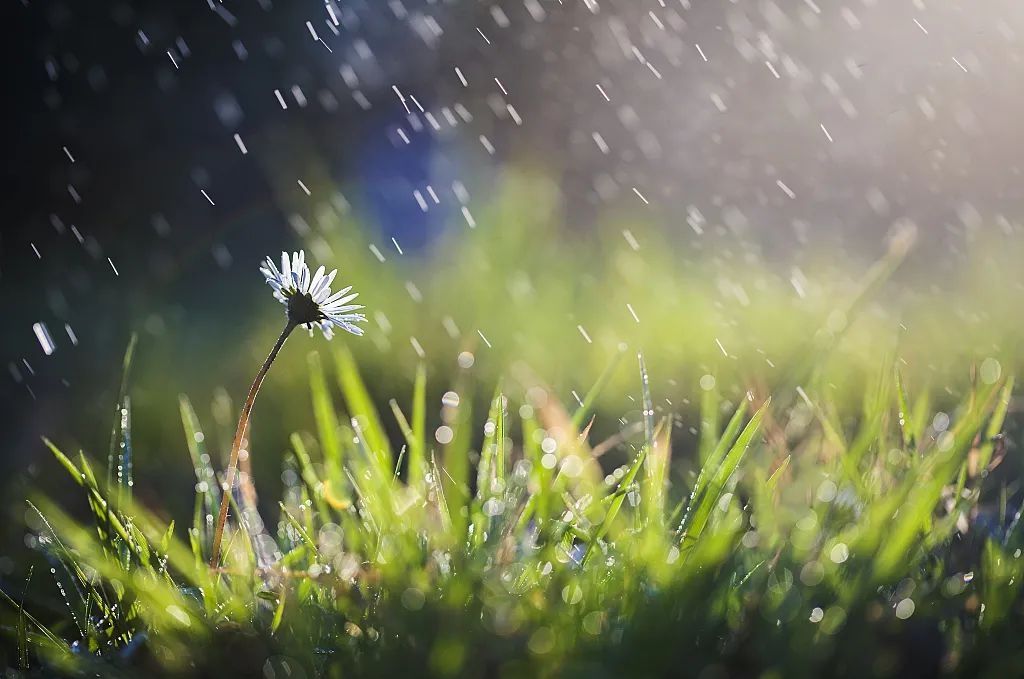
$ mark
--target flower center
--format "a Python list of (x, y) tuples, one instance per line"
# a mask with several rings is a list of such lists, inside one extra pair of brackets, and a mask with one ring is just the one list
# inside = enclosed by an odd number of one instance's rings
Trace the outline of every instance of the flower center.
[(296, 324), (307, 324), (317, 322), (323, 318), (319, 305), (314, 301), (308, 293), (296, 293), (288, 296), (287, 312), (289, 319)]

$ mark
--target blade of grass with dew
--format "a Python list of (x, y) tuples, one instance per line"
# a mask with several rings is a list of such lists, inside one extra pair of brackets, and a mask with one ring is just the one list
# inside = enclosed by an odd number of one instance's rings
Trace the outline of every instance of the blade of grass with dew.
[(491, 496), (493, 485), (498, 482), (503, 484), (505, 480), (504, 421), (504, 397), (499, 383), (492, 397), (484, 429), (484, 436), (478, 468), (479, 474), (477, 488), (477, 495), (482, 501)]
[(765, 484), (765, 489), (769, 494), (774, 495), (780, 480), (782, 476), (788, 468), (792, 459), (792, 455), (787, 455), (786, 457), (769, 477)]
[(720, 423), (720, 410), (721, 398), (716, 388), (713, 386), (709, 389), (702, 389), (700, 401), (700, 422), (697, 460), (701, 465), (705, 465), (709, 459), (714, 457), (714, 452), (720, 441), (719, 433)]
[(313, 555), (317, 554), (318, 549), (316, 544), (309, 535), (306, 529), (289, 511), (283, 502), (279, 502), (279, 506), (283, 514), (286, 518), (288, 522), (300, 537), (302, 541), (307, 547)]
[(983, 440), (979, 448), (977, 467), (979, 473), (986, 469), (991, 461), (994, 448), (995, 438), (1002, 432), (1011, 401), (1015, 381), (1012, 375), (1005, 380), (994, 410), (984, 433)]
[[(37, 516), (48, 532), (51, 543), (47, 551), (49, 556), (52, 556), (50, 572), (69, 610), (73, 623), (83, 637), (87, 636), (85, 625), (89, 624), (89, 610), (93, 595), (97, 595), (103, 608), (106, 608), (102, 596), (94, 592), (85, 574), (71, 552), (64, 544), (45, 515), (31, 500), (25, 500), (29, 507)], [(77, 601), (73, 602), (70, 596), (71, 592), (77, 596)], [(88, 591), (83, 591), (82, 586), (86, 587)], [(67, 577), (62, 577), (63, 572)]]
[[(405, 447), (411, 451), (419, 445), (413, 429), (396, 399), (390, 399), (388, 403), (405, 441)], [(412, 477), (412, 455), (410, 454), (410, 485), (415, 487)], [(396, 469), (401, 466), (397, 464)]]
[(603, 518), (593, 533), (594, 539), (589, 545), (583, 558), (582, 565), (586, 566), (596, 552), (597, 542), (608, 534), (613, 522), (619, 513), (626, 496), (633, 488), (637, 477), (644, 464), (649, 449), (645, 443), (636, 455), (617, 487), (616, 492), (612, 494), (610, 503)]
[(428, 467), (426, 456), (426, 367), (421, 362), (417, 367), (413, 391), (412, 414), (412, 439), (409, 443), (409, 477), (411, 486), (418, 489), (422, 486)]
[(900, 430), (903, 448), (906, 450), (911, 450), (915, 447), (914, 433), (909, 419), (911, 415), (909, 400), (901, 371), (897, 366), (894, 370), (895, 387), (897, 399), (898, 413), (898, 422)]
[[(905, 560), (915, 541), (926, 533), (926, 527), (931, 525), (932, 514), (942, 495), (943, 489), (964, 462), (976, 435), (981, 426), (993, 390), (989, 396), (969, 394), (967, 409), (950, 433), (949, 447), (930, 459), (930, 475), (923, 481), (913, 479), (907, 482), (911, 487), (904, 502), (900, 503), (895, 519), (880, 517), (886, 524), (884, 528), (885, 538), (879, 541), (879, 548), (873, 562), (873, 575), (877, 582), (889, 581)], [(883, 530), (881, 524), (878, 529), (879, 533)]]
[(120, 507), (124, 498), (131, 499), (134, 482), (133, 475), (133, 458), (131, 428), (131, 400), (128, 394), (123, 393), (118, 415), (119, 424), (118, 429), (119, 433), (118, 442), (117, 488), (116, 507)]
[[(643, 353), (638, 353), (638, 365), (641, 381), (642, 415), (644, 434), (644, 445), (647, 451), (644, 464), (645, 472), (642, 483), (641, 498), (645, 511), (643, 515), (644, 523), (652, 526), (660, 522), (663, 515), (663, 496), (667, 462), (667, 450), (659, 450), (654, 424), (654, 409), (651, 395), (649, 375)], [(641, 512), (636, 512), (636, 520), (641, 521)]]
[(545, 529), (550, 518), (551, 504), (551, 472), (543, 465), (543, 453), (539, 439), (539, 426), (531, 409), (520, 415), (522, 438), (523, 458), (530, 463), (531, 484), (535, 490), (530, 494), (527, 506), (521, 516), (521, 527), (525, 528), (528, 521), (534, 518), (539, 533)]
[(358, 369), (355, 359), (348, 348), (339, 343), (335, 345), (334, 355), (338, 378), (350, 417), (361, 420), (361, 432), (369, 449), (378, 463), (378, 473), (389, 477), (393, 462), (391, 448), (376, 409)]
[(692, 512), (688, 514), (681, 531), (680, 542), (683, 547), (691, 547), (698, 542), (724, 490), (741, 463), (752, 440), (759, 433), (763, 416), (772, 402), (769, 398), (754, 414), (740, 433), (709, 481)]
[[(115, 513), (107, 511), (107, 501), (96, 484), (93, 476), (81, 470), (48, 439), (44, 438), (44, 443), (77, 483), (85, 489), (94, 515), (97, 520), (97, 527), (108, 526), (112, 532), (107, 535), (104, 544), (110, 544), (113, 539), (120, 539), (131, 546), (132, 540), (119, 517)], [(136, 552), (137, 557), (142, 561), (144, 556)], [(102, 533), (100, 539), (104, 539)]]
[(117, 450), (122, 404), (124, 403), (128, 388), (130, 373), (138, 338), (134, 332), (131, 336), (122, 361), (121, 379), (115, 409), (115, 417), (112, 423), (108, 455), (107, 483), (108, 487), (112, 484), (114, 476), (115, 460)]
[(704, 495), (712, 474), (717, 469), (733, 443), (740, 434), (748, 404), (747, 400), (741, 400), (722, 435), (718, 440), (708, 457), (702, 464), (696, 480), (690, 494), (683, 520), (677, 530), (677, 537), (681, 536), (692, 517), (693, 512)]
[[(62, 652), (70, 656), (72, 652), (70, 646), (66, 642), (53, 632), (34, 615), (26, 610), (23, 602), (16, 601), (6, 592), (4, 588), (0, 588), (0, 599), (6, 602), (9, 607), (18, 612), (20, 617), (27, 623), (29, 623), (51, 644), (53, 649), (58, 649)], [(27, 625), (26, 623), (26, 644), (27, 642)]]
[(451, 535), (453, 531), (454, 523), (452, 519), (444, 489), (444, 484), (441, 479), (441, 472), (436, 462), (435, 455), (431, 454), (431, 469), (428, 481), (428, 486), (433, 496), (434, 501), (442, 521), (442, 535)]
[(194, 409), (187, 396), (179, 394), (179, 408), (187, 447), (197, 480), (197, 494), (201, 499), (202, 511), (195, 511), (193, 528), (197, 533), (198, 546), (208, 546), (212, 539), (206, 519), (218, 515), (220, 500), (220, 494), (217, 490), (216, 474), (205, 446), (206, 438)]
[(667, 416), (657, 427), (653, 435), (651, 448), (647, 458), (646, 467), (648, 471), (644, 479), (644, 488), (642, 495), (645, 512), (644, 524), (652, 531), (660, 535), (666, 524), (665, 505), (666, 491), (668, 484), (668, 472), (671, 459), (671, 440), (672, 418)]
[[(22, 598), (18, 605), (18, 618), (16, 631), (17, 647), (17, 658), (18, 656), (17, 669), (27, 672), (30, 668), (29, 659), (29, 653), (27, 633), (27, 621), (25, 607), (25, 594), (23, 593)], [(25, 586), (27, 592), (30, 583), (34, 568), (30, 566)]]
[(1021, 559), (1005, 550), (994, 540), (985, 541), (982, 556), (981, 565), (984, 576), (981, 586), (983, 599), (986, 603), (984, 614), (980, 621), (982, 628), (987, 630), (993, 628), (1009, 616), (1015, 604), (1019, 599), (1021, 586), (1024, 581), (1024, 564)]
[(65, 541), (103, 577), (109, 580), (118, 581), (137, 599), (130, 612), (138, 615), (148, 626), (164, 635), (166, 641), (184, 645), (186, 638), (194, 642), (202, 637), (201, 629), (195, 624), (203, 619), (197, 611), (190, 616), (186, 611), (195, 607), (178, 589), (153, 576), (150, 567), (125, 567), (116, 561), (104, 558), (102, 546), (98, 544), (95, 538), (61, 510), (44, 498), (35, 500)]
[(293, 433), (290, 438), (291, 446), (298, 464), (300, 475), (308, 488), (310, 496), (315, 504), (322, 517), (330, 516), (330, 511), (324, 495), (324, 484), (314, 468), (313, 463), (305, 443), (299, 433)]
[(923, 439), (929, 423), (932, 397), (929, 389), (926, 388), (920, 391), (920, 394), (913, 405), (909, 422), (913, 442), (918, 446)]
[[(354, 442), (357, 452), (351, 469), (359, 475), (362, 504), (363, 510), (371, 512), (377, 521), (378, 543), (386, 532), (397, 522), (395, 496), (393, 480), (394, 467), (382, 468), (379, 456), (372, 453), (368, 446), (366, 437), (361, 427), (361, 421), (357, 418), (352, 419), (352, 435), (345, 438)], [(364, 465), (360, 468), (359, 460), (364, 461)]]
[[(839, 416), (834, 401), (828, 398), (812, 400), (802, 387), (797, 387), (796, 391), (815, 415), (825, 439), (833, 448), (831, 456), (839, 462), (842, 473), (842, 480), (849, 483), (860, 498), (867, 497), (868, 491), (865, 482), (852, 457), (847, 454), (850, 445), (843, 434)], [(828, 393), (822, 388), (821, 393)]]
[(504, 466), (504, 399), (499, 382), (490, 403), (477, 470), (476, 494), (470, 505), (470, 519), (472, 527), (471, 543), (475, 549), (482, 545), (489, 519), (486, 509), (497, 488), (504, 490), (505, 479)]

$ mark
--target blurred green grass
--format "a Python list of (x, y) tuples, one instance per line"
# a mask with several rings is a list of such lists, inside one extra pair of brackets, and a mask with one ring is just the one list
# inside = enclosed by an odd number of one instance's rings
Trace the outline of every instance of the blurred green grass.
[[(264, 309), (178, 374), (197, 376), (192, 401), (167, 392), (168, 356), (143, 341), (132, 380), (136, 491), (146, 509), (71, 454), (64, 464), (90, 497), (93, 529), (41, 495), (28, 515), (70, 603), (46, 601), (37, 626), (14, 598), (5, 618), (20, 650), (8, 662), (197, 673), (230, 667), (230, 649), (244, 649), (255, 673), (280, 662), (307, 673), (374, 675), (413, 667), (437, 675), (669, 675), (679, 669), (809, 676), (836, 666), (841, 674), (904, 676), (916, 667), (996, 673), (1021, 661), (1017, 508), (1021, 499), (1012, 383), (1021, 343), (1019, 251), (1007, 237), (972, 244), (952, 279), (937, 276), (900, 232), (871, 263), (806, 252), (785, 265), (712, 228), (702, 246), (677, 244), (631, 214), (614, 214), (594, 232), (570, 233), (551, 185), (537, 176), (511, 174), (471, 227), (454, 225), (426, 254), (400, 256), (330, 206), (320, 206), (303, 236), (313, 260), (341, 268), (340, 280), (360, 291), (370, 319), (366, 338), (346, 341), (292, 340), (272, 371), (254, 414), (251, 444), (262, 518), (233, 536), (228, 572), (216, 577), (203, 568), (215, 506), (213, 471), (222, 469), (242, 388), (212, 389), (224, 376), (253, 372), (285, 320), (262, 289)], [(642, 354), (649, 380), (639, 378), (635, 355)], [(172, 517), (191, 530), (167, 531)]]
[(138, 465), (129, 410), (115, 426), (108, 484), (85, 456), (70, 457), (47, 442), (58, 462), (83, 489), (92, 517), (82, 524), (45, 495), (30, 502), (37, 549), (47, 556), (66, 611), (45, 622), (8, 594), (5, 618), (17, 652), (8, 662), (27, 671), (190, 675), (231, 672), (300, 676), (377, 676), (402, 671), (428, 676), (663, 676), (682, 673), (891, 676), (1002, 672), (1024, 659), (1019, 639), (1022, 540), (1004, 481), (993, 475), (1006, 451), (1002, 434), (1012, 396), (1013, 378), (980, 380), (949, 415), (933, 416), (927, 394), (907, 392), (896, 368), (884, 364), (852, 425), (841, 420), (827, 384), (814, 376), (785, 407), (755, 389), (746, 393), (725, 423), (721, 401), (711, 388), (702, 400), (702, 426), (694, 473), (674, 473), (676, 418), (656, 413), (644, 358), (632, 375), (643, 412), (641, 429), (622, 438), (626, 464), (602, 469), (602, 442), (591, 439), (587, 408), (564, 407), (538, 383), (516, 399), (499, 388), (489, 401), (480, 439), (472, 402), (446, 398), (442, 418), (452, 435), (431, 437), (423, 414), (426, 382), (420, 378), (405, 405), (391, 404), (403, 438), (391, 441), (350, 352), (337, 344), (328, 365), (311, 356), (310, 396), (318, 434), (296, 433), (283, 460), (285, 490), (277, 509), (262, 512), (239, 497), (222, 570), (206, 567), (219, 496), (200, 423), (187, 400), (181, 401), (184, 431), (197, 479), (194, 514), (186, 531), (133, 501), (131, 469)]

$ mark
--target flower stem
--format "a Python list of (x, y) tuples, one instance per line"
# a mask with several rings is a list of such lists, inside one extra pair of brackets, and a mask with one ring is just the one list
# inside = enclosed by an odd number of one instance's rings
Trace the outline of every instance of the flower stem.
[(269, 369), (291, 332), (295, 329), (296, 325), (293, 321), (289, 320), (254, 380), (251, 386), (241, 412), (236, 432), (233, 440), (225, 482), (224, 491), (222, 499), (212, 547), (210, 564), (211, 568), (217, 568), (219, 564), (221, 544), (230, 502), (231, 490), (234, 485), (238, 467), (240, 447), (249, 423), (250, 415), (258, 392)]

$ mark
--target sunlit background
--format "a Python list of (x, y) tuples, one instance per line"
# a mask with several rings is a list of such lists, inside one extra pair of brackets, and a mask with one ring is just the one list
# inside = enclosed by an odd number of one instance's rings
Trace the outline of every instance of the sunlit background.
[[(1018, 2), (705, 2), (633, 0), (262, 2), (22, 2), (7, 11), (9, 141), (5, 146), (5, 213), (0, 249), (3, 469), (14, 483), (39, 470), (40, 434), (101, 457), (107, 444), (124, 350), (133, 331), (140, 338), (132, 383), (139, 493), (171, 495), (194, 482), (178, 417), (178, 394), (187, 394), (226, 449), (237, 403), (285, 319), (256, 270), (261, 257), (299, 246), (358, 287), (369, 318), (367, 337), (349, 341), (379, 402), (408, 398), (414, 366), (427, 363), (434, 421), (442, 393), (460, 383), (466, 399), (487, 399), (496, 378), (545, 381), (569, 404), (589, 387), (621, 347), (647, 354), (659, 410), (680, 413), (686, 437), (702, 389), (717, 388), (729, 399), (754, 382), (774, 387), (820, 332), (849, 332), (835, 365), (836, 387), (879, 368), (884, 356), (901, 356), (915, 383), (958, 392), (972, 365), (1005, 371), (1020, 348), (1021, 141), (1024, 9)], [(330, 346), (301, 336), (290, 341), (262, 396), (253, 422), (258, 477), (272, 489), (289, 431), (308, 426), (306, 355)], [(595, 431), (612, 434), (636, 418), (638, 403), (618, 395), (601, 405)], [(631, 357), (614, 376), (627, 395), (637, 379)], [(871, 267), (892, 265), (912, 239), (909, 255), (885, 283)], [(848, 308), (865, 286), (872, 288), (862, 304)]]

